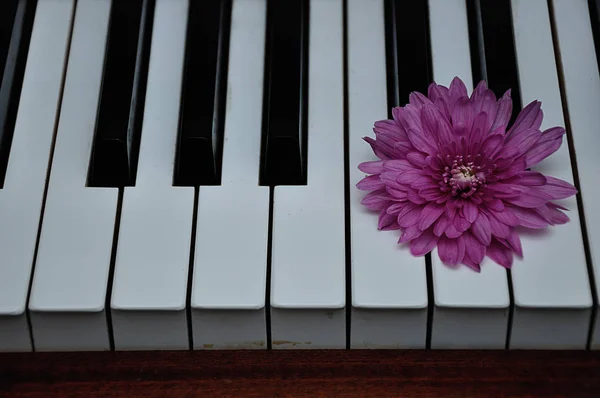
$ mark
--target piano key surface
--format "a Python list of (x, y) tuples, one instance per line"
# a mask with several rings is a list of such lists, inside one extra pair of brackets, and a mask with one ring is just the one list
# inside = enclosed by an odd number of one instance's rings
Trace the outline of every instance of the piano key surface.
[(108, 284), (118, 197), (118, 191), (113, 188), (86, 187), (87, 175), (96, 119), (111, 5), (110, 1), (83, 0), (77, 2), (65, 83), (44, 215), (39, 241), (38, 254), (31, 289), (29, 305), (33, 338), (37, 351), (74, 350), (110, 350), (109, 325), (107, 321), (105, 304)]
[[(436, 348), (583, 349), (600, 347), (600, 328), (595, 291), (600, 273), (597, 257), (596, 138), (600, 84), (591, 12), (585, 0), (506, 0), (496, 3), (456, 0), (421, 0), (410, 4), (389, 0), (306, 0), (307, 21), (289, 37), (300, 42), (284, 50), (297, 52), (294, 63), (308, 62), (306, 77), (279, 58), (271, 63), (268, 41), (268, 0), (233, 0), (230, 5), (203, 10), (222, 19), (192, 40), (190, 0), (157, 0), (152, 26), (148, 75), (136, 73), (137, 84), (148, 86), (144, 101), (128, 108), (130, 118), (140, 106), (142, 126), (137, 173), (125, 183), (96, 183), (90, 179), (97, 122), (109, 122), (102, 109), (104, 73), (114, 0), (38, 1), (5, 184), (0, 190), (0, 248), (5, 255), (0, 264), (0, 351), (193, 349)], [(511, 86), (515, 107), (540, 99), (545, 118), (541, 129), (566, 125), (568, 135), (559, 151), (533, 169), (577, 184), (579, 195), (559, 202), (569, 209), (570, 222), (538, 233), (522, 232), (524, 259), (516, 259), (510, 272), (486, 258), (478, 274), (464, 266), (453, 270), (440, 262), (436, 249), (426, 257), (413, 257), (406, 246), (397, 244), (399, 231), (377, 231), (377, 216), (360, 203), (364, 195), (355, 185), (365, 176), (356, 165), (376, 158), (362, 137), (371, 135), (374, 121), (388, 118), (391, 106), (406, 104), (410, 90), (425, 91), (430, 79), (447, 86), (456, 75), (464, 80), (469, 91), (483, 78), (498, 95)], [(189, 71), (186, 65), (200, 60), (189, 51), (200, 42), (207, 68)], [(198, 124), (194, 109), (213, 98)], [(291, 112), (284, 106), (304, 102), (307, 108)], [(263, 101), (271, 91), (281, 97), (275, 104)], [(194, 137), (207, 140), (209, 153), (197, 146)], [(272, 164), (272, 151), (290, 155)], [(200, 81), (212, 86), (197, 94)], [(129, 85), (113, 87), (115, 96)], [(474, 10), (482, 13), (479, 23), (473, 18)], [(305, 125), (308, 147), (303, 146)]]
[(124, 188), (113, 281), (113, 287), (110, 306), (115, 349), (186, 349), (189, 345), (186, 305), (188, 272), (194, 205), (194, 187), (173, 186), (174, 155), (179, 121), (179, 100), (181, 96), (183, 61), (188, 8), (188, 2), (184, 0), (157, 0), (152, 34), (152, 42), (139, 162), (135, 186)]
[(259, 185), (265, 37), (266, 0), (252, 1), (234, 1), (231, 14), (230, 54), (229, 52), (227, 110), (225, 122), (222, 177), (220, 186), (203, 186), (199, 187), (191, 296), (191, 317), (194, 349), (266, 349), (268, 344), (267, 335), (267, 304), (266, 299), (270, 193), (269, 187)]
[(70, 33), (73, 15), (74, 1), (40, 1), (35, 12), (35, 22), (32, 29), (27, 66), (25, 71), (14, 135), (5, 183), (0, 192), (0, 250), (2, 257), (0, 264), (0, 351), (28, 351), (32, 348), (26, 309), (31, 272), (35, 256), (37, 233), (43, 207), (43, 198), (55, 126), (58, 116), (65, 63), (68, 57)]
[[(508, 320), (510, 300), (506, 270), (486, 258), (481, 265), (481, 273), (476, 273), (467, 267), (451, 268), (443, 264), (434, 248), (432, 252), (433, 317), (431, 336), (431, 348), (447, 349), (452, 348), (475, 348), (496, 349), (505, 347), (508, 328)], [(470, 49), (466, 2), (461, 0), (430, 0), (429, 5), (433, 73), (436, 83), (448, 86), (457, 75), (463, 81), (469, 93), (473, 90), (473, 74), (471, 70), (471, 54), (478, 58), (478, 49)]]

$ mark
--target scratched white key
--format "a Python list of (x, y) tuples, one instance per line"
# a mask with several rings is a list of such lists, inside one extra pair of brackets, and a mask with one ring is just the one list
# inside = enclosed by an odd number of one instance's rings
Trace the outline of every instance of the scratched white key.
[(258, 185), (259, 175), (266, 13), (266, 0), (234, 1), (232, 11), (228, 80), (228, 92), (221, 186), (202, 186), (199, 190), (197, 225), (191, 302), (194, 349), (258, 349), (267, 347), (265, 302), (269, 208), (269, 187)]
[[(597, 154), (600, 147), (600, 137), (597, 132), (600, 121), (600, 82), (587, 2), (583, 1), (553, 1), (555, 18), (554, 22), (557, 33), (557, 44), (561, 54), (560, 61), (564, 76), (564, 86), (570, 124), (570, 129), (575, 149), (580, 187), (587, 230), (587, 234), (596, 288), (600, 287), (600, 207), (600, 187), (598, 183), (598, 170), (600, 170), (600, 159)], [(597, 311), (590, 347), (594, 349), (600, 349), (600, 321), (599, 314)], [(568, 272), (580, 264), (572, 260), (563, 263), (564, 274), (570, 279), (576, 278)], [(582, 328), (587, 325), (588, 310), (580, 310), (580, 319), (578, 323)], [(577, 293), (561, 288), (554, 293), (558, 297), (568, 297)], [(560, 244), (562, 248), (569, 249), (569, 241)], [(577, 249), (583, 253), (583, 249), (578, 246)], [(568, 203), (574, 209), (575, 204)], [(577, 221), (573, 217), (572, 224)]]
[(172, 187), (174, 157), (178, 129), (188, 5), (188, 0), (157, 0), (155, 10), (144, 116), (136, 183), (136, 187), (126, 187), (124, 191), (111, 303), (112, 319), (115, 349), (189, 349), (189, 342), (186, 309), (186, 298), (194, 199), (194, 187)]
[[(38, 2), (29, 48), (27, 65), (25, 71), (9, 161), (4, 186), (0, 191), (0, 252), (3, 258), (0, 264), (0, 351), (32, 351), (30, 333), (25, 310), (45, 186), (47, 171), (60, 97), (72, 22), (74, 1), (47, 0)], [(20, 2), (18, 13), (24, 12), (24, 3)]]
[(271, 322), (273, 349), (301, 348), (346, 348), (345, 285), (344, 155), (343, 136), (344, 132), (343, 95), (342, 1), (313, 0), (310, 7), (308, 131), (308, 167), (307, 186), (277, 186), (274, 191), (271, 298)]
[(64, 350), (106, 350), (110, 348), (105, 305), (117, 205), (118, 191), (112, 188), (86, 188), (88, 166), (94, 132), (111, 4), (110, 0), (78, 0), (53, 161), (29, 306), (31, 316), (32, 332), (37, 351)]
[[(431, 348), (447, 349), (456, 348), (500, 349), (505, 347), (507, 334), (510, 300), (506, 270), (486, 258), (481, 265), (481, 273), (476, 273), (465, 266), (454, 268), (447, 267), (441, 262), (436, 249), (432, 253), (432, 274), (435, 303), (431, 336)], [(466, 4), (465, 0), (430, 0), (429, 5), (432, 62), (434, 79), (438, 84), (448, 86), (456, 75), (465, 83), (470, 94), (473, 88), (470, 52), (478, 49), (469, 49), (469, 42)]]
[[(515, 302), (510, 343), (510, 348), (549, 349), (582, 349), (586, 347), (592, 303), (591, 292), (576, 199), (572, 198), (556, 202), (569, 209), (570, 223), (550, 228), (544, 233), (530, 233), (522, 235), (524, 259), (515, 261), (511, 272)], [(537, 99), (541, 101), (544, 118), (541, 129), (565, 125), (562, 108), (547, 2), (543, 0), (513, 0), (511, 8), (515, 35), (516, 54), (523, 105)], [(572, 43), (577, 49), (577, 69), (570, 72), (581, 74), (581, 52), (584, 38), (572, 33), (571, 29), (581, 32), (587, 21), (572, 18), (582, 13), (578, 11), (585, 3), (570, 1), (557, 12), (563, 22), (564, 34), (578, 38)], [(561, 148), (553, 155), (532, 169), (573, 183), (573, 178), (568, 143), (565, 137)], [(594, 147), (593, 142), (583, 143)], [(590, 52), (594, 51), (591, 45)]]
[(351, 348), (424, 348), (426, 343), (428, 302), (425, 260), (411, 255), (407, 248), (398, 246), (398, 231), (377, 231), (378, 214), (369, 210), (360, 203), (365, 193), (356, 189), (356, 184), (367, 175), (356, 169), (359, 163), (377, 159), (367, 143), (361, 139), (365, 136), (373, 136), (372, 129), (375, 121), (387, 118), (387, 97), (383, 0), (368, 1), (360, 0), (348, 0), (349, 144), (351, 233), (352, 289)]

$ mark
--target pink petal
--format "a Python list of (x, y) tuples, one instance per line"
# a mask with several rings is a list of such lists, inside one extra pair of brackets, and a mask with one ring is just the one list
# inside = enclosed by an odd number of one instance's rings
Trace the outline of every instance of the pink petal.
[(538, 229), (544, 228), (548, 226), (549, 222), (543, 217), (534, 209), (515, 207), (510, 207), (512, 213), (518, 218), (520, 225), (527, 228)]
[(472, 106), (468, 97), (460, 97), (456, 102), (452, 112), (452, 124), (454, 128), (455, 133), (459, 135), (464, 135), (470, 132), (473, 122), (475, 115), (474, 115)]
[(409, 139), (415, 148), (416, 149), (422, 152), (432, 154), (437, 152), (437, 148), (430, 137), (425, 134), (421, 131), (413, 128), (408, 128), (407, 130)]
[(419, 223), (419, 227), (421, 230), (425, 230), (429, 228), (444, 212), (444, 206), (438, 205), (434, 203), (428, 203), (423, 209), (420, 218)]
[(493, 261), (502, 266), (506, 268), (511, 268), (513, 261), (513, 256), (511, 250), (498, 242), (494, 241), (487, 249), (487, 254)]
[(431, 231), (426, 231), (418, 237), (414, 239), (410, 242), (410, 251), (412, 255), (417, 256), (421, 256), (426, 254), (430, 252), (436, 246), (438, 239)]
[(421, 106), (427, 104), (431, 104), (432, 102), (431, 100), (421, 93), (417, 92), (411, 92), (409, 95), (409, 103), (415, 105)]
[(477, 240), (482, 244), (486, 245), (486, 246), (490, 244), (492, 237), (492, 227), (489, 219), (484, 213), (480, 212), (477, 218), (471, 226), (470, 231)]
[(410, 241), (420, 236), (423, 232), (424, 231), (420, 230), (417, 226), (411, 226), (411, 227), (404, 229), (398, 242), (399, 243), (405, 243)]
[(463, 238), (461, 237), (457, 239), (449, 239), (445, 237), (439, 238), (437, 249), (438, 247), (438, 255), (441, 261), (446, 264), (451, 265), (456, 265), (460, 263), (463, 259), (465, 254), (465, 246)]
[(379, 210), (383, 208), (389, 201), (389, 197), (387, 195), (386, 191), (382, 189), (368, 193), (361, 201), (361, 204), (365, 206), (371, 210)]
[(476, 205), (472, 202), (470, 201), (465, 201), (465, 202), (462, 208), (462, 213), (463, 215), (469, 223), (473, 223), (477, 218), (478, 214), (478, 209)]
[(465, 258), (467, 258), (475, 265), (479, 266), (483, 260), (485, 256), (485, 247), (474, 238), (471, 234), (467, 232), (463, 235), (462, 239), (464, 239), (465, 247)]
[(554, 200), (564, 199), (572, 196), (577, 194), (578, 190), (571, 184), (565, 181), (556, 178), (551, 176), (546, 176), (546, 184), (538, 189), (547, 194)]
[(396, 222), (396, 217), (393, 215), (387, 214), (386, 209), (382, 209), (379, 216), (378, 227), (379, 230), (394, 230), (399, 229), (399, 227)]
[(543, 113), (541, 109), (541, 102), (537, 101), (533, 101), (524, 108), (521, 111), (518, 116), (513, 125), (507, 133), (507, 137), (511, 137), (512, 135), (517, 134), (521, 131), (525, 130), (530, 129), (538, 130), (541, 125), (543, 117)]
[(378, 174), (382, 172), (383, 170), (383, 161), (379, 160), (380, 161), (370, 161), (364, 162), (358, 165), (358, 169), (363, 172), (369, 174)]
[(441, 216), (440, 216), (435, 223), (433, 230), (433, 232), (437, 237), (441, 236), (447, 231), (448, 227), (452, 224), (453, 220), (454, 219), (447, 218), (449, 217), (445, 214)]
[(534, 147), (532, 147), (526, 155), (526, 167), (530, 168), (535, 166), (558, 150), (562, 144), (563, 140), (562, 137), (565, 133), (565, 129), (561, 127), (556, 127), (545, 130), (542, 134), (540, 138)]
[(417, 224), (419, 222), (422, 206), (414, 204), (409, 202), (397, 215), (397, 223), (403, 228), (407, 228)]
[(517, 158), (529, 151), (538, 141), (541, 135), (540, 131), (536, 129), (522, 129), (515, 132), (512, 136), (505, 140), (504, 147), (502, 154), (502, 158), (511, 159)]
[(385, 183), (380, 180), (379, 175), (373, 175), (364, 178), (356, 185), (358, 189), (363, 190), (375, 190), (383, 188), (385, 188)]
[(524, 186), (521, 188), (521, 192), (519, 196), (508, 198), (505, 201), (510, 203), (514, 205), (526, 208), (534, 208), (545, 205), (551, 198), (549, 195), (541, 191)]
[(452, 104), (462, 97), (468, 96), (467, 88), (464, 83), (459, 77), (455, 76), (450, 84), (448, 92), (448, 96), (450, 104)]
[[(520, 174), (520, 183), (524, 185), (531, 186), (541, 186), (547, 183), (547, 178), (542, 174), (538, 172), (532, 171), (525, 171)], [(537, 188), (540, 189), (542, 188)]]
[(489, 130), (494, 130), (500, 127), (506, 128), (510, 120), (512, 112), (512, 100), (510, 95), (510, 91), (506, 92), (498, 102), (498, 106), (496, 115), (494, 120)]

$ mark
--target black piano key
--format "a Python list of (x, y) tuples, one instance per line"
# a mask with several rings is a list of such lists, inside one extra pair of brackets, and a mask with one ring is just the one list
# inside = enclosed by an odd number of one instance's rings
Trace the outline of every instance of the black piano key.
[(31, 36), (37, 0), (11, 0), (0, 2), (0, 141), (0, 188), (3, 188), (5, 179), (17, 115)]
[(267, 30), (265, 56), (265, 78), (263, 109), (263, 129), (260, 180), (260, 185), (306, 185), (307, 156), (308, 78), (309, 5), (309, 0), (267, 0)]
[(513, 102), (513, 109), (510, 124), (514, 122), (522, 106), (514, 40), (510, 0), (467, 0), (468, 20), (471, 43), (471, 55), (479, 59), (472, 61), (474, 80), (477, 84), (480, 80), (484, 80), (499, 99), (507, 90), (511, 89), (511, 95)]
[(385, 12), (386, 56), (388, 91), (388, 111), (391, 118), (391, 107), (402, 106), (408, 103), (410, 92), (417, 91), (426, 94), (433, 79), (431, 61), (429, 29), (428, 2), (424, 0), (403, 1), (399, 0), (384, 0)]
[(180, 121), (176, 154), (175, 158), (174, 185), (183, 186), (220, 185), (224, 121), (226, 101), (228, 60), (231, 17), (231, 0), (190, 1), (188, 20), (182, 92), (180, 110)]
[(593, 36), (595, 48), (596, 57), (598, 66), (600, 71), (600, 0), (588, 0), (588, 5), (591, 25)]
[(88, 185), (93, 186), (113, 187), (134, 185), (143, 117), (155, 2), (154, 0), (129, 0), (127, 1), (113, 1), (111, 10), (102, 84), (93, 147), (90, 162)]

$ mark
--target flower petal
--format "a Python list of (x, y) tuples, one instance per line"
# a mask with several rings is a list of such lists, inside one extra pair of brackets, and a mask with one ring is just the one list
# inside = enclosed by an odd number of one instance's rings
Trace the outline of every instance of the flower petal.
[(487, 254), (493, 261), (502, 266), (506, 268), (511, 268), (513, 261), (513, 256), (511, 250), (505, 246), (494, 240), (487, 249)]
[(537, 188), (539, 190), (547, 194), (554, 200), (564, 199), (572, 196), (577, 194), (578, 190), (571, 184), (565, 181), (556, 178), (551, 176), (546, 176), (546, 184), (541, 187)]
[(400, 228), (396, 222), (396, 218), (395, 215), (393, 215), (387, 214), (386, 209), (382, 209), (379, 216), (378, 227), (379, 230), (396, 230)]
[(470, 223), (472, 223), (477, 219), (478, 213), (478, 209), (476, 205), (472, 202), (470, 201), (465, 201), (461, 211), (466, 220)]
[(375, 190), (383, 188), (385, 188), (385, 184), (379, 177), (379, 175), (374, 175), (363, 178), (357, 185), (356, 185), (358, 189), (363, 190)]
[(431, 202), (424, 207), (421, 214), (418, 227), (422, 230), (427, 230), (444, 212), (444, 206)]
[(432, 251), (435, 246), (437, 245), (438, 239), (431, 231), (425, 231), (425, 232), (410, 242), (410, 251), (412, 255), (417, 256), (421, 256), (426, 254)]
[(544, 131), (536, 144), (526, 153), (526, 167), (530, 168), (535, 166), (558, 150), (562, 144), (563, 140), (562, 136), (565, 134), (565, 129), (561, 127), (554, 127)]
[(543, 113), (541, 109), (541, 102), (537, 101), (533, 101), (522, 109), (518, 116), (513, 125), (506, 134), (508, 138), (524, 130), (531, 129), (538, 130), (541, 125), (543, 117)]
[(463, 259), (465, 254), (465, 246), (464, 241), (462, 237), (455, 239), (449, 239), (445, 237), (439, 239), (437, 246), (439, 259), (444, 263), (448, 265), (456, 265), (460, 263)]
[(477, 219), (473, 222), (471, 226), (470, 231), (477, 240), (482, 244), (486, 245), (486, 246), (490, 244), (492, 239), (492, 228), (489, 220), (487, 216), (482, 212), (480, 212), (477, 217)]
[(364, 162), (358, 165), (358, 169), (363, 172), (369, 174), (378, 174), (382, 172), (383, 170), (383, 164), (384, 162), (380, 160), (381, 161), (370, 161)]

